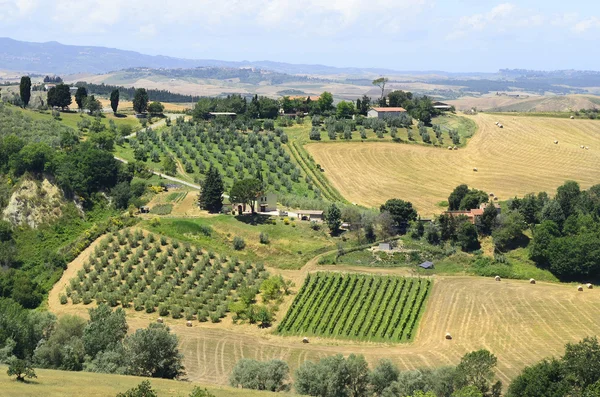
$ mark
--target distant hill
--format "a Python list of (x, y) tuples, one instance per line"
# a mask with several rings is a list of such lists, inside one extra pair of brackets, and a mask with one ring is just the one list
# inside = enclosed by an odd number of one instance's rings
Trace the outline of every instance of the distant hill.
[(441, 76), (455, 75), (450, 73), (433, 71), (429, 72), (403, 72), (382, 68), (362, 68), (348, 67), (342, 68), (322, 65), (296, 64), (268, 61), (228, 61), (205, 59), (187, 59), (164, 56), (155, 56), (147, 55), (136, 52), (104, 47), (65, 45), (54, 41), (42, 43), (20, 41), (8, 38), (0, 38), (0, 70), (9, 70), (33, 73), (71, 74), (78, 73), (102, 73), (135, 67), (160, 68), (172, 68), (219, 67), (239, 68), (243, 67), (264, 69), (281, 73), (296, 74), (331, 75), (335, 74), (358, 75), (404, 74), (408, 75), (417, 74), (421, 75), (426, 74)]

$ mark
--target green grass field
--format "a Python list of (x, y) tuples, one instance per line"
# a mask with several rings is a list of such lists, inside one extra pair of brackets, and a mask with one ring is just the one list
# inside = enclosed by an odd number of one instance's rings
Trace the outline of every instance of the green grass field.
[[(289, 225), (278, 217), (252, 216), (248, 215), (235, 217), (228, 215), (219, 215), (213, 217), (184, 219), (162, 218), (159, 225), (152, 226), (150, 222), (144, 222), (143, 227), (157, 233), (193, 243), (204, 249), (214, 251), (222, 255), (233, 256), (245, 261), (261, 262), (269, 266), (285, 269), (299, 269), (310, 259), (320, 253), (334, 249), (339, 241), (328, 234), (325, 227), (320, 230), (313, 230), (308, 221), (288, 220)], [(246, 245), (245, 249), (238, 251), (234, 250), (232, 242), (235, 235), (244, 238)], [(269, 236), (270, 244), (261, 244), (259, 239), (261, 231)], [(212, 233), (208, 236), (203, 232), (203, 228), (212, 228)], [(353, 239), (343, 243), (347, 248), (355, 243)]]
[[(102, 122), (108, 129), (109, 124), (109, 120), (113, 120), (118, 127), (121, 125), (130, 125), (134, 131), (139, 128), (141, 128), (139, 121), (133, 116), (117, 117), (110, 113), (105, 113)], [(94, 119), (93, 117), (86, 114), (75, 112), (61, 112), (59, 122), (76, 130), (78, 130), (77, 123), (84, 118), (87, 118), (91, 123)], [(39, 120), (44, 121), (54, 119), (50, 111), (41, 112), (28, 109), (21, 109), (22, 112), (30, 117), (34, 120)]]
[(10, 378), (6, 376), (7, 367), (0, 364), (0, 394), (4, 397), (76, 397), (85, 395), (87, 397), (101, 397), (114, 396), (136, 386), (144, 380), (149, 380), (153, 389), (159, 397), (187, 397), (195, 387), (206, 389), (217, 397), (275, 396), (276, 393), (237, 389), (229, 387), (199, 384), (190, 382), (119, 375), (83, 372), (76, 372), (42, 369), (36, 369), (37, 378), (26, 383), (14, 381), (14, 377)]
[(276, 330), (281, 335), (312, 335), (336, 338), (370, 341), (403, 342), (410, 341), (416, 333), (418, 321), (425, 307), (425, 302), (431, 286), (431, 279), (404, 278), (387, 276), (378, 276), (338, 273), (314, 273), (309, 275), (284, 318)]

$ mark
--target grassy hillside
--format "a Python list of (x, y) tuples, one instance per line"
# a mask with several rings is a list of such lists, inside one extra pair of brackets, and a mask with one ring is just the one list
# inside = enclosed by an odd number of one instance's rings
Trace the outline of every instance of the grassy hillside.
[[(551, 193), (566, 180), (576, 180), (585, 188), (597, 183), (597, 166), (600, 162), (600, 122), (593, 120), (577, 120), (537, 117), (503, 116), (484, 114), (472, 117), (480, 129), (463, 150), (451, 151), (414, 145), (400, 145), (389, 143), (348, 143), (310, 144), (305, 146), (316, 162), (325, 167), (325, 175), (348, 201), (369, 206), (378, 205), (393, 197), (398, 197), (412, 202), (422, 214), (428, 215), (441, 212), (436, 203), (447, 199), (450, 192), (461, 183), (489, 192), (493, 192), (502, 200), (536, 191), (545, 191)], [(501, 129), (494, 124), (500, 120), (505, 127)], [(590, 150), (580, 149), (581, 145), (588, 146)]]
[(66, 397), (73, 396), (102, 397), (113, 396), (136, 386), (144, 380), (150, 380), (152, 387), (157, 393), (159, 397), (180, 396), (188, 396), (195, 387), (205, 388), (217, 397), (268, 396), (274, 396), (276, 393), (236, 389), (228, 387), (199, 384), (195, 383), (162, 379), (151, 379), (139, 377), (96, 373), (63, 371), (42, 369), (36, 369), (37, 378), (27, 383), (18, 382), (6, 376), (7, 366), (0, 365), (0, 388), (3, 397), (36, 397), (42, 395), (48, 397)]

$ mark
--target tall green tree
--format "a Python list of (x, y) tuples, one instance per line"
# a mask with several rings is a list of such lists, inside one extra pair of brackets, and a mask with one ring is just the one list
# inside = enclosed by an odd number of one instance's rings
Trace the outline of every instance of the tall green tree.
[(412, 203), (410, 202), (399, 199), (390, 199), (380, 207), (380, 212), (387, 212), (391, 214), (397, 227), (404, 227), (411, 221), (415, 221), (417, 218), (417, 211), (413, 207)]
[(27, 107), (30, 101), (31, 95), (31, 80), (29, 76), (22, 76), (21, 79), (19, 87), (20, 91), (20, 97), (23, 103), (24, 107)]
[(85, 98), (84, 101), (84, 107), (88, 109), (90, 113), (95, 113), (101, 111), (102, 107), (100, 101), (96, 99), (94, 95)]
[(321, 113), (325, 113), (329, 112), (334, 109), (333, 108), (333, 98), (332, 94), (326, 91), (320, 95), (320, 96), (317, 102), (318, 108), (319, 108)]
[(475, 386), (482, 394), (487, 395), (492, 389), (491, 383), (494, 377), (494, 369), (497, 364), (497, 358), (487, 350), (482, 349), (480, 350), (471, 352), (464, 355), (456, 369), (455, 387), (459, 390), (469, 386)]
[(146, 112), (148, 107), (149, 97), (146, 89), (142, 88), (138, 88), (135, 92), (133, 102), (133, 108), (136, 113), (140, 114)]
[(462, 200), (469, 191), (469, 187), (465, 184), (461, 184), (455, 188), (448, 198), (449, 210), (459, 210), (460, 206)]
[(462, 250), (468, 252), (479, 249), (480, 245), (478, 239), (477, 231), (475, 225), (467, 221), (468, 222), (463, 222), (459, 225), (457, 233), (457, 240)]
[(63, 110), (71, 104), (72, 100), (69, 86), (64, 84), (60, 84), (49, 89), (47, 95), (47, 102), (48, 106), (53, 107), (59, 107), (63, 109)]
[(331, 233), (336, 234), (339, 232), (341, 224), (341, 212), (338, 206), (334, 202), (328, 209), (326, 216), (326, 220)]
[(372, 81), (372, 84), (379, 87), (381, 90), (381, 94), (380, 99), (381, 101), (384, 97), (385, 93), (385, 86), (389, 80), (389, 79), (385, 77), (381, 77)]
[(125, 317), (125, 313), (121, 307), (113, 311), (107, 304), (101, 304), (96, 308), (89, 310), (90, 319), (84, 330), (83, 338), (86, 354), (94, 357), (98, 352), (112, 349), (124, 338), (127, 333), (128, 327)]
[(202, 185), (202, 189), (199, 196), (199, 207), (210, 212), (220, 212), (223, 205), (223, 200), (224, 186), (222, 178), (217, 168), (213, 166), (211, 166)]
[(88, 93), (86, 87), (80, 86), (77, 90), (75, 96), (75, 100), (78, 106), (79, 110), (82, 110), (85, 106), (85, 101), (88, 95)]
[(178, 349), (178, 337), (170, 332), (169, 328), (163, 324), (152, 323), (145, 329), (139, 329), (133, 334), (124, 339), (123, 345), (128, 359), (128, 374), (138, 376), (175, 379), (185, 375), (183, 363), (183, 356)]
[(164, 106), (162, 103), (155, 101), (148, 105), (148, 112), (153, 115), (159, 115), (163, 113), (164, 111)]
[(114, 89), (111, 93), (110, 95), (110, 99), (111, 107), (113, 111), (114, 114), (116, 114), (118, 109), (119, 101), (120, 94), (118, 89)]
[(262, 193), (262, 185), (261, 181), (255, 178), (248, 178), (236, 181), (235, 181), (231, 189), (230, 194), (230, 201), (233, 203), (238, 203), (250, 206), (253, 214), (255, 211), (255, 203), (257, 199)]

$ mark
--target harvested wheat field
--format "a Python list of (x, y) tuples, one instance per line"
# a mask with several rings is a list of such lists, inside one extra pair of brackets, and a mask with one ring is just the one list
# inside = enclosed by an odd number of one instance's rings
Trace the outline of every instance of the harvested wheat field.
[[(264, 360), (275, 358), (285, 359), (293, 371), (305, 360), (341, 353), (345, 355), (356, 353), (363, 354), (372, 365), (382, 358), (390, 358), (403, 369), (457, 364), (464, 353), (481, 348), (488, 349), (498, 356), (498, 376), (505, 383), (518, 374), (522, 368), (548, 356), (563, 354), (564, 343), (578, 341), (587, 336), (600, 333), (600, 288), (578, 292), (573, 285), (543, 283), (531, 284), (527, 281), (504, 280), (499, 283), (491, 279), (471, 277), (436, 277), (413, 342), (406, 344), (384, 344), (310, 337), (310, 344), (302, 344), (302, 336), (283, 337), (273, 334), (277, 323), (269, 330), (249, 325), (233, 325), (229, 317), (216, 324), (193, 321), (193, 327), (186, 327), (185, 320), (163, 319), (179, 337), (189, 380), (225, 384), (235, 363), (242, 357)], [(86, 314), (89, 305), (59, 305), (58, 298), (61, 288), (55, 286), (49, 297), (49, 309), (57, 314)], [(146, 326), (158, 318), (158, 313), (148, 314), (125, 308), (130, 331)], [(76, 261), (70, 264), (66, 274), (79, 268), (81, 264)], [(447, 332), (451, 333), (453, 340), (444, 339)], [(277, 319), (283, 318), (285, 304)], [(64, 286), (65, 276), (56, 286)], [(92, 246), (80, 258), (92, 252)], [(303, 270), (296, 270), (297, 275), (303, 274)]]
[[(439, 213), (441, 209), (435, 204), (446, 199), (452, 190), (461, 183), (493, 193), (502, 200), (531, 192), (546, 191), (552, 195), (556, 188), (567, 180), (577, 180), (584, 189), (597, 183), (600, 169), (600, 122), (592, 120), (578, 120), (538, 117), (501, 116), (490, 114), (479, 114), (471, 117), (478, 125), (477, 132), (464, 149), (454, 150), (422, 146), (391, 143), (323, 143), (307, 144), (306, 148), (318, 163), (324, 167), (326, 176), (348, 201), (369, 206), (378, 206), (390, 198), (399, 198), (411, 201), (423, 216)], [(502, 122), (504, 129), (494, 125), (498, 121)]]

